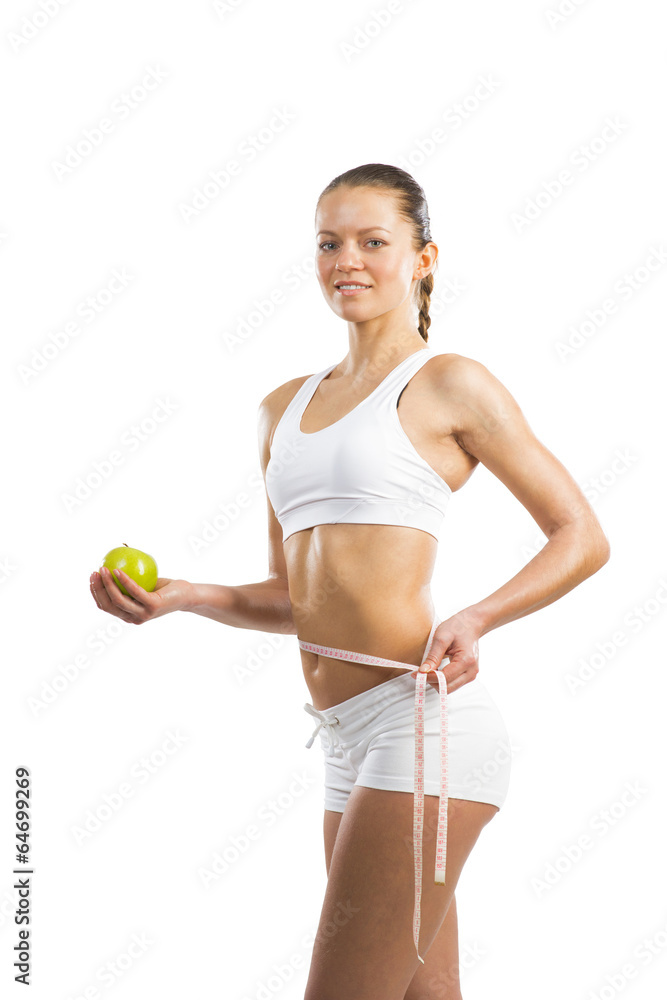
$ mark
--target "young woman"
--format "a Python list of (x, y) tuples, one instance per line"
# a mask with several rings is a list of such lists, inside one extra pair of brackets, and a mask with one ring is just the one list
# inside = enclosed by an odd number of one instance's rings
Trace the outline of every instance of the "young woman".
[[(91, 575), (91, 589), (99, 608), (137, 624), (175, 610), (187, 610), (236, 627), (296, 634), (312, 703), (304, 706), (317, 723), (326, 769), (324, 841), (328, 881), (304, 1000), (415, 1000), (427, 996), (460, 998), (455, 890), (462, 868), (484, 826), (496, 815), (507, 793), (511, 763), (510, 742), (500, 712), (478, 676), (478, 641), (485, 633), (551, 604), (601, 568), (609, 558), (609, 543), (589, 503), (567, 470), (533, 434), (513, 396), (481, 363), (458, 354), (437, 354), (427, 347), (430, 299), (438, 250), (431, 238), (427, 204), (421, 187), (403, 169), (368, 163), (337, 176), (321, 194), (316, 209), (317, 275), (326, 303), (347, 324), (348, 351), (343, 360), (313, 375), (296, 377), (267, 394), (259, 406), (259, 446), (268, 503), (269, 575), (265, 582), (232, 587), (161, 578), (149, 594), (123, 574), (118, 577), (132, 596), (123, 596), (106, 569)], [(488, 467), (527, 509), (549, 541), (521, 571), (491, 595), (441, 621), (429, 593), (439, 532), (450, 496), (467, 482), (479, 461)]]

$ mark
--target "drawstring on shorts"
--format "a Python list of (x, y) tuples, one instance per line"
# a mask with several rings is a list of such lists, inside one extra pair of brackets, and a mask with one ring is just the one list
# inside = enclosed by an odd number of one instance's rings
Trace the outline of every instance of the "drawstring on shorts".
[(341, 725), (337, 717), (329, 718), (310, 704), (306, 703), (303, 708), (310, 714), (320, 720), (317, 726), (305, 746), (310, 749), (320, 729), (325, 728), (329, 739), (327, 745), (326, 752), (327, 756), (342, 756), (342, 750), (340, 750), (340, 742), (339, 735), (334, 726)]

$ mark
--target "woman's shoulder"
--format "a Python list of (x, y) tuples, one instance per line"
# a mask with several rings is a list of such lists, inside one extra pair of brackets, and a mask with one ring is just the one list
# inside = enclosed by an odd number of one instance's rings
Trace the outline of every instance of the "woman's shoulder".
[(277, 386), (264, 396), (259, 405), (259, 409), (273, 410), (275, 408), (287, 405), (294, 396), (304, 384), (312, 375), (310, 374), (297, 376)]
[(439, 399), (441, 395), (470, 414), (481, 415), (488, 412), (498, 412), (518, 406), (507, 386), (478, 359), (454, 353), (437, 354), (438, 362), (430, 366), (431, 389)]
[(476, 382), (479, 386), (485, 381), (495, 378), (484, 364), (477, 359), (451, 352), (435, 354), (433, 359), (428, 359), (435, 362), (437, 357), (437, 362), (431, 367), (437, 378), (447, 380), (447, 387), (457, 384), (461, 387), (467, 383), (472, 388)]

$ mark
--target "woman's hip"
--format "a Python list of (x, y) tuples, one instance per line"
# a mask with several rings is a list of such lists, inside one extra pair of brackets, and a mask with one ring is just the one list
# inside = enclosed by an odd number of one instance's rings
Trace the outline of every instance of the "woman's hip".
[[(337, 789), (336, 809), (341, 807), (354, 784), (407, 791), (413, 791), (415, 748), (414, 702), (414, 679), (407, 675), (386, 682), (386, 689), (381, 698), (371, 697), (374, 689), (331, 708), (325, 715), (327, 722), (320, 731), (320, 745), (324, 754), (327, 789)], [(479, 677), (448, 695), (447, 728), (449, 796), (492, 802), (500, 807), (507, 793), (511, 763), (510, 739), (500, 710)], [(438, 691), (428, 685), (425, 692), (424, 719), (424, 774), (426, 794), (438, 794), (440, 778), (440, 711)]]

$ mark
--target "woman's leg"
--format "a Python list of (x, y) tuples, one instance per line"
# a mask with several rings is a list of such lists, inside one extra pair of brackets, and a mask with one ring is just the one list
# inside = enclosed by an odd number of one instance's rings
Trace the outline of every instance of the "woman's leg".
[(425, 966), (420, 963), (405, 994), (405, 1000), (461, 1000), (459, 972), (459, 950), (456, 893), (450, 903), (443, 921), (429, 950)]
[(325, 813), (325, 832), (330, 843), (332, 830), (338, 825), (334, 845), (329, 854), (328, 881), (304, 1000), (416, 1000), (428, 979), (428, 973), (439, 976), (440, 996), (457, 998), (456, 985), (447, 993), (442, 990), (443, 977), (451, 976), (451, 924), (440, 945), (439, 934), (465, 860), (483, 828), (498, 810), (490, 804), (450, 798), (448, 802), (448, 827), (446, 872), (447, 886), (438, 886), (433, 882), (438, 796), (425, 795), (424, 845), (420, 945), (424, 966), (418, 960), (412, 935), (414, 899), (414, 876), (412, 842), (413, 794), (355, 786), (338, 824), (330, 812)]
[[(412, 979), (405, 996), (404, 1000), (425, 1000), (429, 998), (441, 1000), (460, 1000), (459, 949), (456, 897), (455, 892), (442, 923), (429, 950), (428, 964), (423, 966), (420, 964)], [(323, 826), (326, 870), (328, 876), (337, 833), (344, 813), (325, 809)], [(464, 800), (449, 800), (454, 810), (457, 803), (463, 804)], [(494, 814), (499, 810), (495, 807), (490, 807)], [(448, 812), (448, 819), (451, 820), (452, 813)]]

